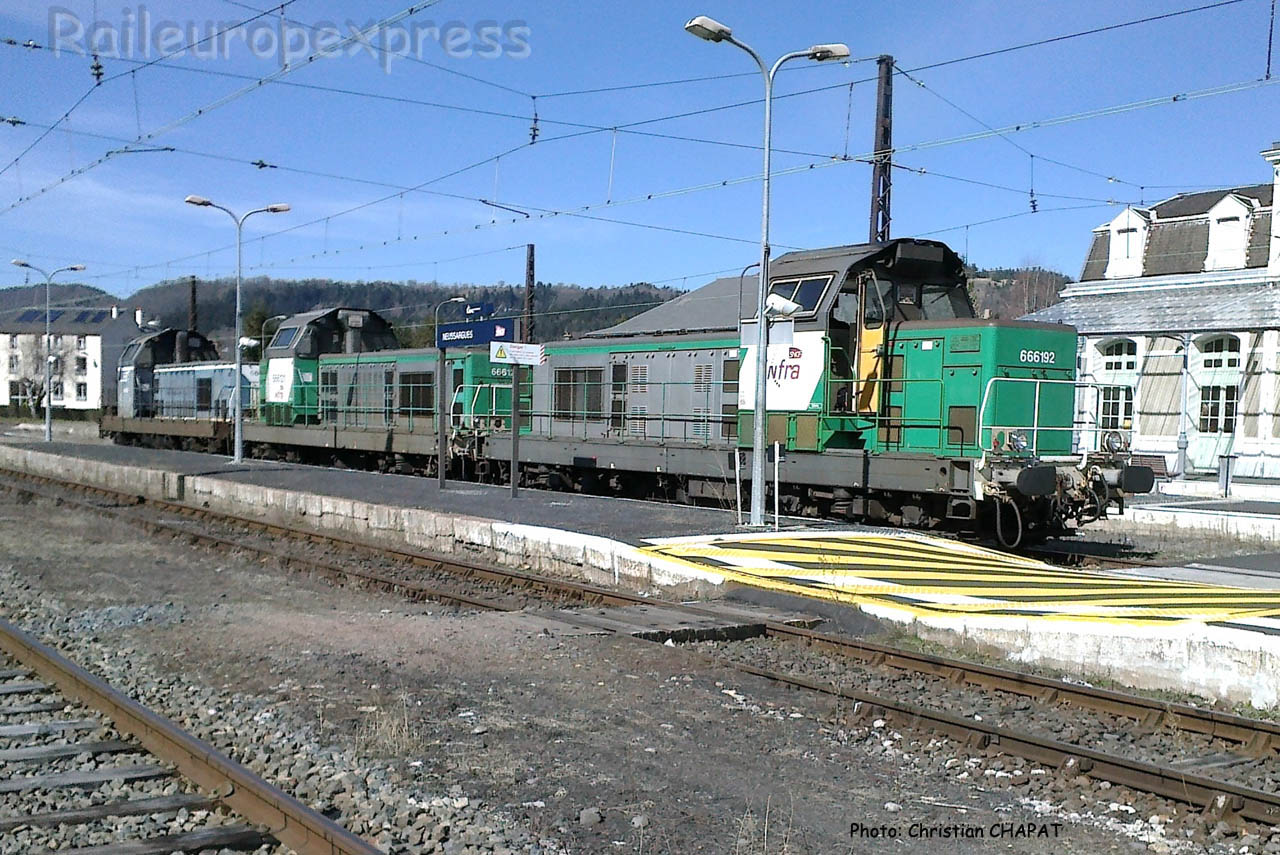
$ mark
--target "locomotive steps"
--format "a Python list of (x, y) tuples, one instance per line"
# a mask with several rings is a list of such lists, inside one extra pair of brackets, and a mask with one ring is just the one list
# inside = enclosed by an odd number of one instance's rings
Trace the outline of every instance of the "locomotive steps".
[[(1097, 593), (1103, 577), (1080, 574), (1081, 598), (1095, 597), (1087, 607), (1047, 609), (1042, 603), (1076, 599), (1044, 588), (1031, 562), (920, 537), (890, 535), (896, 544), (919, 544), (911, 561), (886, 553), (880, 567), (857, 567), (838, 541), (856, 534), (827, 528), (815, 533), (783, 533), (789, 545), (731, 535), (734, 541), (751, 541), (779, 551), (803, 549), (805, 536), (836, 544), (817, 572), (798, 562), (725, 554), (723, 534), (733, 530), (733, 516), (718, 511), (529, 491), (513, 504), (502, 489), (458, 484), (441, 496), (427, 479), (255, 462), (233, 468), (220, 457), (116, 447), (59, 445), (0, 445), (0, 469), (291, 527), (338, 534), (547, 575), (664, 594), (713, 594), (730, 584), (748, 584), (786, 594), (819, 595), (906, 628), (919, 637), (952, 646), (978, 647), (1024, 664), (1038, 664), (1088, 678), (1102, 677), (1139, 688), (1176, 690), (1265, 708), (1280, 705), (1280, 636), (1269, 614), (1280, 615), (1280, 593), (1257, 591), (1241, 601), (1238, 590), (1214, 587), (1180, 592), (1190, 604), (1182, 611), (1166, 608), (1170, 595), (1160, 586), (1146, 594), (1139, 581), (1124, 580), (1133, 590)], [(956, 590), (900, 576), (925, 572), (934, 577), (956, 573)], [(650, 537), (674, 534), (683, 549), (672, 549), (671, 540), (648, 546)], [(956, 592), (983, 580), (984, 599)], [(1000, 560), (1028, 563), (1026, 569), (1001, 567)], [(897, 573), (898, 582), (867, 583)]]

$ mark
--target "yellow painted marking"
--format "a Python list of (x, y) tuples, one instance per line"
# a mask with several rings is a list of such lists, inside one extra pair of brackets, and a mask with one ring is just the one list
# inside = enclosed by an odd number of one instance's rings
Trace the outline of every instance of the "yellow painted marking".
[(855, 533), (816, 536), (766, 535), (673, 542), (643, 547), (646, 552), (713, 572), (742, 584), (840, 602), (896, 609), (918, 616), (984, 616), (1166, 625), (1179, 621), (1232, 621), (1280, 618), (1280, 590), (1257, 590), (1203, 583), (1115, 576), (1095, 571), (1067, 571), (1039, 561), (923, 535), (891, 536)]

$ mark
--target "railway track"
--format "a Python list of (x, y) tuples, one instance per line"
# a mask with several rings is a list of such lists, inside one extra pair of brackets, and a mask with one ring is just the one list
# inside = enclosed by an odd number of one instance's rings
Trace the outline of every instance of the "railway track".
[[(20, 828), (64, 827), (82, 830), (84, 839), (101, 838), (100, 824), (126, 817), (168, 817), (162, 832), (133, 840), (61, 848), (80, 855), (132, 855), (226, 849), (249, 850), (280, 844), (302, 855), (377, 855), (379, 850), (298, 801), (201, 740), (131, 699), (7, 621), (0, 620), (0, 766), (13, 771), (0, 781), (0, 795), (17, 794), (22, 805), (60, 800), (58, 794), (148, 782), (162, 783), (162, 794), (142, 794), (121, 799), (63, 799), (69, 804), (46, 810), (0, 814), (0, 838)], [(73, 718), (61, 717), (68, 708), (82, 710)], [(190, 827), (194, 816), (205, 817), (201, 825)]]
[[(938, 732), (973, 750), (1007, 753), (1071, 775), (1084, 775), (1206, 809), (1209, 816), (1280, 825), (1280, 793), (1246, 782), (1203, 773), (1210, 768), (1228, 768), (1255, 761), (1275, 763), (1280, 745), (1280, 724), (1054, 679), (948, 657), (931, 655), (765, 620), (758, 630), (762, 638), (794, 643), (851, 660), (860, 667), (891, 670), (941, 680), (951, 685), (1021, 697), (1036, 705), (1067, 705), (1124, 720), (1137, 734), (1158, 731), (1192, 735), (1222, 747), (1223, 759), (1198, 764), (1183, 758), (1141, 759), (995, 722), (979, 720), (891, 695), (843, 687), (834, 682), (688, 648), (686, 652), (758, 677), (844, 701), (861, 716), (883, 719), (901, 728)], [(195, 540), (216, 547), (258, 552), (284, 564), (318, 572), (342, 582), (376, 586), (418, 599), (436, 599), (469, 608), (508, 611), (519, 607), (509, 596), (493, 598), (493, 590), (518, 591), (523, 597), (615, 606), (656, 605), (704, 616), (712, 612), (695, 604), (665, 602), (568, 580), (552, 578), (399, 548), (390, 548), (354, 538), (313, 532), (171, 503), (147, 502), (148, 510), (318, 546), (347, 555), (374, 556), (429, 573), (434, 581), (426, 585), (402, 574), (377, 573), (307, 556), (268, 550), (235, 536), (192, 532), (187, 526), (157, 520), (144, 512), (137, 497), (17, 473), (30, 487), (7, 484), (7, 489), (33, 489), (48, 486), (105, 499), (112, 504), (77, 499), (84, 508), (134, 522), (154, 532)], [(448, 579), (485, 589), (480, 594), (438, 581)]]

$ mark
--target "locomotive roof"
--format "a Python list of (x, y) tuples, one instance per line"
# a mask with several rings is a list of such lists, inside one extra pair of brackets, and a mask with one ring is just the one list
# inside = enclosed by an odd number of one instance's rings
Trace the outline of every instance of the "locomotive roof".
[(389, 326), (388, 322), (374, 310), (345, 306), (336, 306), (338, 307), (325, 308), (292, 315), (282, 321), (281, 325), (295, 325), (302, 326), (325, 317), (346, 311), (358, 313), (376, 318), (384, 324)]
[[(744, 277), (735, 276), (717, 279), (702, 287), (686, 293), (619, 324), (586, 334), (584, 338), (609, 338), (644, 335), (688, 335), (698, 333), (737, 331), (741, 317), (753, 315), (757, 278), (749, 273)], [(786, 253), (770, 261), (770, 279), (847, 270), (855, 265), (877, 260), (939, 264), (958, 272), (964, 270), (960, 258), (942, 242), (915, 239), (899, 239), (886, 242), (849, 245)]]

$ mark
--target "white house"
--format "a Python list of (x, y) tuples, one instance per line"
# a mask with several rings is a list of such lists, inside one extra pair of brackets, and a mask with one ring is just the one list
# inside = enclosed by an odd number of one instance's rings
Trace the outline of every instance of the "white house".
[(97, 410), (115, 402), (116, 393), (116, 365), (125, 344), (140, 333), (141, 311), (131, 312), (113, 306), (105, 308), (53, 308), (50, 313), (50, 341), (45, 349), (45, 309), (28, 307), (0, 313), (0, 406), (12, 409), (25, 408), (27, 395), (43, 398), (45, 354), (50, 354), (53, 368), (50, 400), (54, 410)]
[(1146, 208), (1129, 207), (1095, 229), (1080, 281), (1062, 290), (1062, 302), (1026, 317), (1031, 320), (1072, 324), (1080, 333), (1077, 367), (1080, 380), (1095, 385), (1079, 396), (1077, 418), (1080, 423), (1122, 432), (1135, 452), (1167, 472), (1191, 474), (1217, 471), (1222, 455), (1235, 455), (1234, 473), (1241, 476), (1280, 477), (1280, 242), (1280, 224), (1273, 220), (1273, 202), (1280, 179), (1280, 142), (1261, 154), (1272, 167), (1271, 183), (1177, 195)]

